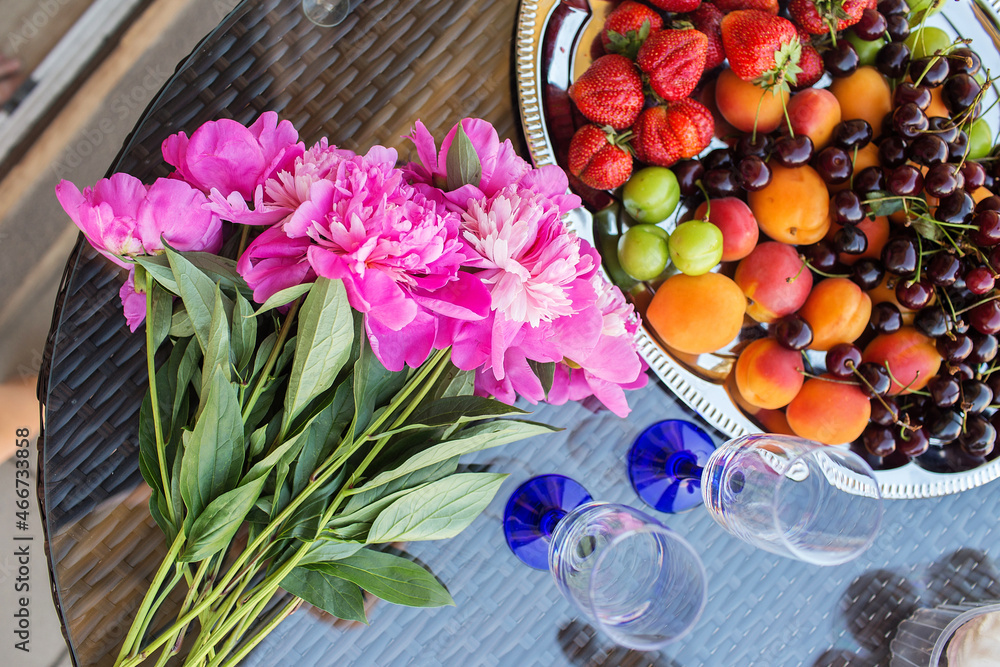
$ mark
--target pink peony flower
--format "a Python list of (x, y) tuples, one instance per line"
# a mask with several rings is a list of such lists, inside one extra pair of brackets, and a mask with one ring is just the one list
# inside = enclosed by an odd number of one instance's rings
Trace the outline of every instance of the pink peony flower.
[(423, 124), (417, 121), (409, 138), (414, 142), (420, 162), (407, 165), (404, 169), (408, 180), (425, 196), (446, 206), (452, 211), (461, 212), (465, 210), (470, 199), (482, 199), (491, 197), (504, 188), (513, 185), (532, 191), (546, 198), (564, 214), (582, 204), (578, 195), (568, 193), (568, 180), (562, 169), (554, 165), (533, 169), (530, 164), (517, 155), (509, 139), (502, 142), (491, 124), (485, 120), (468, 118), (461, 121), (462, 127), (472, 144), (482, 166), (480, 183), (464, 185), (454, 190), (447, 190), (447, 158), (459, 125), (453, 127), (442, 142), (440, 153), (436, 149), (434, 138)]
[(254, 209), (250, 209), (246, 201), (240, 193), (234, 192), (225, 197), (217, 190), (212, 190), (210, 208), (222, 218), (239, 224), (260, 225), (272, 225), (286, 220), (308, 197), (313, 184), (328, 177), (341, 161), (355, 156), (353, 152), (331, 146), (324, 137), (320, 142), (295, 158), (287, 170), (279, 171), (265, 181), (264, 187), (255, 189)]
[(249, 128), (233, 120), (225, 119), (205, 123), (189, 137), (183, 132), (168, 137), (162, 144), (163, 158), (177, 169), (175, 175), (208, 195), (217, 189), (222, 200), (227, 201), (234, 192), (247, 201), (257, 201), (266, 180), (289, 166), (304, 150), (293, 125), (286, 120), (279, 123), (277, 113), (264, 112)]
[[(118, 173), (82, 191), (65, 179), (56, 186), (56, 194), (59, 202), (93, 247), (119, 266), (130, 268), (125, 258), (162, 253), (164, 241), (177, 250), (217, 253), (222, 246), (222, 230), (220, 217), (204, 208), (208, 201), (204, 194), (182, 181), (162, 178), (147, 187), (131, 175)], [(130, 326), (135, 329), (145, 316), (144, 297), (134, 292), (134, 269), (120, 293)]]
[[(309, 278), (308, 270), (327, 278), (343, 280), (352, 307), (365, 314), (366, 330), (376, 355), (389, 370), (400, 370), (404, 364), (419, 366), (435, 346), (446, 346), (450, 341), (440, 335), (438, 321), (441, 316), (459, 319), (481, 319), (489, 310), (489, 296), (483, 284), (460, 269), (466, 258), (463, 243), (458, 239), (459, 219), (425, 198), (404, 182), (402, 172), (395, 168), (396, 151), (376, 146), (364, 156), (330, 156), (329, 172), (303, 190), (286, 186), (284, 192), (290, 197), (303, 193), (306, 197), (287, 220), (254, 240), (238, 263), (238, 268), (254, 291), (255, 301), (263, 301), (279, 289)], [(294, 178), (282, 182), (294, 186)]]
[[(485, 201), (471, 200), (462, 220), (463, 237), (470, 247), (472, 255), (467, 264), (481, 270), (475, 274), (490, 290), (492, 314), (487, 320), (465, 324), (461, 333), (456, 338), (453, 358), (459, 367), (469, 369), (481, 366), (492, 370), (497, 380), (503, 380), (506, 373), (505, 355), (525, 327), (536, 329), (541, 325), (578, 313), (594, 301), (595, 296), (590, 278), (598, 264), (596, 253), (582, 246), (578, 237), (568, 232), (562, 222), (559, 210), (543, 196), (531, 191), (509, 185)], [(530, 345), (523, 355), (536, 361), (553, 352), (543, 352), (541, 348), (548, 345), (545, 338), (530, 335), (523, 344)]]
[(203, 209), (208, 198), (182, 181), (161, 178), (148, 187), (129, 174), (117, 173), (82, 191), (65, 179), (56, 186), (56, 195), (65, 211), (84, 234), (93, 247), (120, 266), (129, 266), (122, 258), (132, 256), (162, 253), (164, 240), (178, 251), (197, 250), (215, 253), (222, 247), (221, 221), (215, 214)]
[(618, 416), (625, 417), (630, 411), (623, 390), (641, 388), (647, 383), (646, 365), (637, 353), (634, 338), (639, 325), (638, 317), (618, 288), (595, 276), (594, 282), (598, 297), (594, 307), (600, 314), (600, 329), (597, 335), (586, 345), (574, 352), (568, 349), (563, 362), (557, 364), (552, 387), (547, 398), (547, 402), (558, 405), (570, 400), (581, 400), (593, 394)]

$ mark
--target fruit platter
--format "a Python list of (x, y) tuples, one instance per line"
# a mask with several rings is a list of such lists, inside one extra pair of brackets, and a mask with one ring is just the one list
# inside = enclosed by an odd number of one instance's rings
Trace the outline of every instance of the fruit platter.
[(722, 433), (733, 437), (750, 432), (790, 433), (855, 451), (873, 465), (886, 498), (932, 497), (960, 492), (1000, 477), (1000, 356), (1000, 158), (996, 76), (1000, 75), (1000, 35), (995, 10), (971, 0), (521, 0), (515, 39), (514, 67), (523, 134), (535, 164), (558, 164), (570, 173), (570, 185), (586, 204), (571, 217), (574, 230), (597, 247), (607, 276), (624, 291), (644, 320), (637, 340), (644, 359), (667, 386)]

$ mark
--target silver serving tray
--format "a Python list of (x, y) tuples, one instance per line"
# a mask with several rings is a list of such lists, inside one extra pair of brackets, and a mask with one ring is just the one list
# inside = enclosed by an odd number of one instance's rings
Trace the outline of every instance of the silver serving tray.
[[(567, 88), (571, 72), (577, 72), (583, 65), (576, 60), (582, 45), (600, 27), (595, 20), (590, 26), (592, 13), (598, 16), (607, 11), (609, 4), (606, 0), (521, 0), (517, 19), (514, 54), (516, 89), (522, 129), (532, 161), (537, 166), (556, 164), (554, 149), (544, 111), (544, 94), (548, 86)], [(732, 401), (723, 386), (700, 378), (678, 363), (644, 327), (636, 335), (638, 351), (656, 374), (677, 396), (723, 434), (733, 437), (762, 431)], [(876, 471), (882, 494), (886, 499), (914, 499), (949, 495), (982, 485), (1000, 477), (999, 458), (973, 470), (954, 473), (934, 473), (912, 463), (894, 469)], [(945, 11), (927, 22), (953, 33), (971, 37), (985, 68), (1000, 73), (1000, 31), (996, 12), (980, 0), (962, 0), (947, 3)], [(589, 210), (580, 207), (568, 216), (567, 226), (590, 243), (595, 243), (593, 219)], [(569, 59), (569, 66), (543, 71), (543, 38), (549, 31), (558, 38), (549, 42), (550, 53), (545, 58)], [(993, 130), (1000, 129), (1000, 115), (994, 112), (989, 119)], [(991, 42), (994, 50), (985, 48)]]

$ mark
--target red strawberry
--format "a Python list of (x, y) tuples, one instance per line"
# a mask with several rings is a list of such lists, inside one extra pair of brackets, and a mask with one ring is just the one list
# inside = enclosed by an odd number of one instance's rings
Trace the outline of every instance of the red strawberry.
[(801, 46), (795, 26), (788, 20), (760, 10), (738, 10), (726, 14), (721, 23), (723, 46), (733, 72), (743, 80), (751, 81), (764, 89), (783, 88), (795, 82), (800, 69), (798, 65), (801, 52)]
[(747, 9), (754, 9), (768, 12), (776, 15), (779, 11), (778, 0), (714, 0), (714, 2), (723, 13), (728, 13), (732, 11)]
[(568, 164), (570, 173), (577, 177), (585, 184), (593, 188), (604, 190), (611, 190), (625, 183), (631, 174), (633, 160), (630, 152), (621, 145), (624, 138), (593, 124), (578, 128), (569, 145)]
[(710, 2), (703, 2), (696, 10), (689, 15), (689, 19), (696, 29), (705, 34), (708, 38), (705, 67), (707, 71), (721, 64), (726, 59), (722, 44), (721, 29), (720, 25), (724, 14), (716, 5)]
[(625, 129), (632, 125), (644, 105), (644, 98), (641, 79), (634, 63), (627, 58), (617, 54), (610, 54), (598, 58), (590, 66), (569, 88), (568, 93), (583, 115), (593, 122), (602, 125), (608, 125), (617, 130)]
[(697, 8), (702, 0), (649, 0), (649, 3), (662, 10), (679, 13), (683, 13), (690, 12)]
[(665, 30), (652, 34), (643, 44), (638, 53), (636, 61), (642, 71), (646, 73), (653, 92), (664, 100), (671, 101), (678, 100), (689, 95), (696, 86), (704, 71), (709, 38), (703, 33), (692, 28), (681, 30)]
[(794, 22), (807, 32), (811, 34), (826, 34), (846, 29), (859, 21), (864, 10), (869, 5), (869, 0), (791, 0), (788, 5), (789, 14)]
[(802, 71), (797, 75), (795, 84), (791, 86), (794, 90), (801, 90), (810, 87), (822, 78), (825, 68), (822, 56), (811, 42), (811, 36), (800, 28), (799, 32), (801, 51), (799, 66)]
[(714, 130), (714, 124), (711, 113), (704, 105), (690, 98), (685, 98), (665, 105), (652, 107), (642, 112), (633, 127), (634, 134), (632, 145), (637, 158), (649, 164), (668, 167), (672, 165), (680, 159), (693, 157), (702, 151), (711, 141)]
[(632, 0), (625, 0), (608, 15), (601, 34), (601, 40), (606, 52), (624, 55), (630, 59), (634, 59), (639, 48), (649, 34), (663, 29), (663, 21), (660, 15), (648, 7)]

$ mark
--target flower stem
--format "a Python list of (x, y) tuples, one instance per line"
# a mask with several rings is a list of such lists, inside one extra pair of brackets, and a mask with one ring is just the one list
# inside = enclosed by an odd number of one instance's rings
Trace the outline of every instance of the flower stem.
[(294, 598), (288, 604), (251, 639), (231, 658), (221, 667), (236, 667), (249, 653), (258, 644), (286, 618), (296, 611), (303, 601), (298, 598)]
[(168, 518), (172, 526), (177, 526), (177, 518), (174, 513), (174, 506), (171, 496), (171, 486), (168, 478), (160, 410), (158, 399), (155, 362), (155, 342), (153, 338), (154, 334), (152, 326), (153, 306), (152, 301), (153, 297), (154, 283), (152, 276), (147, 271), (146, 276), (146, 325), (145, 329), (146, 337), (146, 347), (147, 371), (154, 430), (154, 441), (163, 492), (168, 512)]
[[(217, 601), (221, 595), (243, 570), (244, 566), (249, 562), (296, 509), (328, 481), (341, 466), (402, 406), (419, 387), (418, 397), (425, 397), (432, 383), (424, 384), (429, 377), (438, 376), (449, 353), (449, 349), (438, 351), (429, 363), (425, 362), (394, 398), (389, 406), (355, 439), (347, 447), (347, 451), (341, 454), (334, 453), (318, 468), (311, 481), (255, 539), (240, 555), (230, 568), (228, 573), (211, 593), (195, 605), (149, 645), (147, 651), (153, 651), (167, 641), (177, 629), (184, 626)], [(238, 610), (227, 612), (220, 626), (213, 628), (212, 635), (222, 638), (262, 599), (268, 599), (279, 587), (281, 582), (308, 552), (314, 539), (306, 542), (272, 574), (255, 587), (254, 591)], [(195, 664), (207, 654), (215, 640), (187, 658)], [(332, 515), (345, 496), (346, 484), (325, 515)], [(133, 667), (141, 662), (133, 657), (115, 667)], [(365, 466), (361, 464), (354, 474), (355, 479), (362, 474)], [(414, 406), (409, 406), (404, 414), (409, 415)], [(253, 571), (247, 571), (245, 577), (252, 577)]]
[[(141, 643), (142, 635), (149, 622), (147, 618), (150, 614), (153, 603), (170, 570), (174, 565), (177, 557), (185, 543), (184, 528), (182, 524), (169, 550), (154, 577), (137, 613), (134, 621), (127, 635), (115, 664), (117, 667), (129, 663), (135, 659), (134, 651)], [(163, 642), (167, 639), (166, 635), (162, 635)], [(159, 638), (157, 642), (162, 643)], [(151, 646), (151, 650), (156, 648)]]

